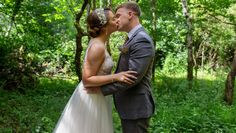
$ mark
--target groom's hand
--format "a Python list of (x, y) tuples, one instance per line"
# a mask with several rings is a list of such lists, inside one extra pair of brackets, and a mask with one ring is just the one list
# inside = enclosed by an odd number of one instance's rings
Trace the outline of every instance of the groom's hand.
[(101, 93), (101, 91), (100, 87), (88, 87), (83, 89), (89, 94), (94, 94)]

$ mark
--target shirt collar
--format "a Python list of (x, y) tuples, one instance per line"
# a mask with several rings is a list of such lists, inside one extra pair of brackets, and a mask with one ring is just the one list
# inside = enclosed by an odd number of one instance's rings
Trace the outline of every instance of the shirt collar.
[(139, 24), (133, 28), (128, 34), (128, 38), (131, 38), (136, 31), (141, 27), (143, 26), (140, 24)]

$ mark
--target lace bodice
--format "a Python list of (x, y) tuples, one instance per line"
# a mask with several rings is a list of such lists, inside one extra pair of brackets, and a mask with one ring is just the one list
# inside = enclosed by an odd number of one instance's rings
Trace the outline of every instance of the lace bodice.
[(111, 56), (109, 54), (107, 50), (105, 50), (105, 58), (103, 63), (100, 68), (98, 72), (98, 75), (104, 75), (111, 74), (112, 69), (114, 65), (114, 63)]
[[(99, 70), (97, 75), (104, 75), (111, 74), (112, 69), (114, 65), (114, 63), (111, 56), (109, 54), (107, 50), (105, 50), (105, 57), (104, 61)], [(87, 52), (90, 46), (91, 48), (91, 45), (90, 45), (89, 45), (86, 51), (85, 59), (86, 61)]]

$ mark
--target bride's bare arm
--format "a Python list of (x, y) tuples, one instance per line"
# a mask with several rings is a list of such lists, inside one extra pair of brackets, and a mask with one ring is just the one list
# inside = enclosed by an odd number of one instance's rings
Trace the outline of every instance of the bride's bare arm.
[(82, 80), (85, 87), (95, 87), (100, 86), (111, 83), (116, 81), (120, 82), (124, 82), (130, 84), (134, 83), (135, 82), (131, 79), (136, 79), (136, 77), (132, 75), (137, 73), (133, 71), (120, 72), (122, 73), (107, 75), (97, 75), (98, 72), (105, 58), (105, 48), (107, 48), (103, 45), (105, 44), (99, 43), (91, 45), (91, 46), (87, 52), (87, 57), (85, 58), (85, 62), (83, 67), (82, 76)]

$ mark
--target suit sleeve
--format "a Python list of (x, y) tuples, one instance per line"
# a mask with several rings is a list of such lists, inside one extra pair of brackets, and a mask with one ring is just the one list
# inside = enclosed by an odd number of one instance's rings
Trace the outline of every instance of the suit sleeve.
[(129, 68), (129, 70), (132, 70), (137, 72), (138, 74), (136, 75), (137, 77), (134, 84), (131, 85), (119, 82), (117, 82), (105, 85), (101, 87), (101, 92), (102, 90), (103, 95), (109, 95), (120, 91), (124, 91), (138, 84), (142, 79), (146, 73), (147, 69), (149, 68), (149, 64), (152, 62), (154, 54), (154, 50), (153, 45), (150, 41), (145, 38), (141, 38), (137, 40), (135, 44), (130, 47), (130, 57), (128, 62)]

